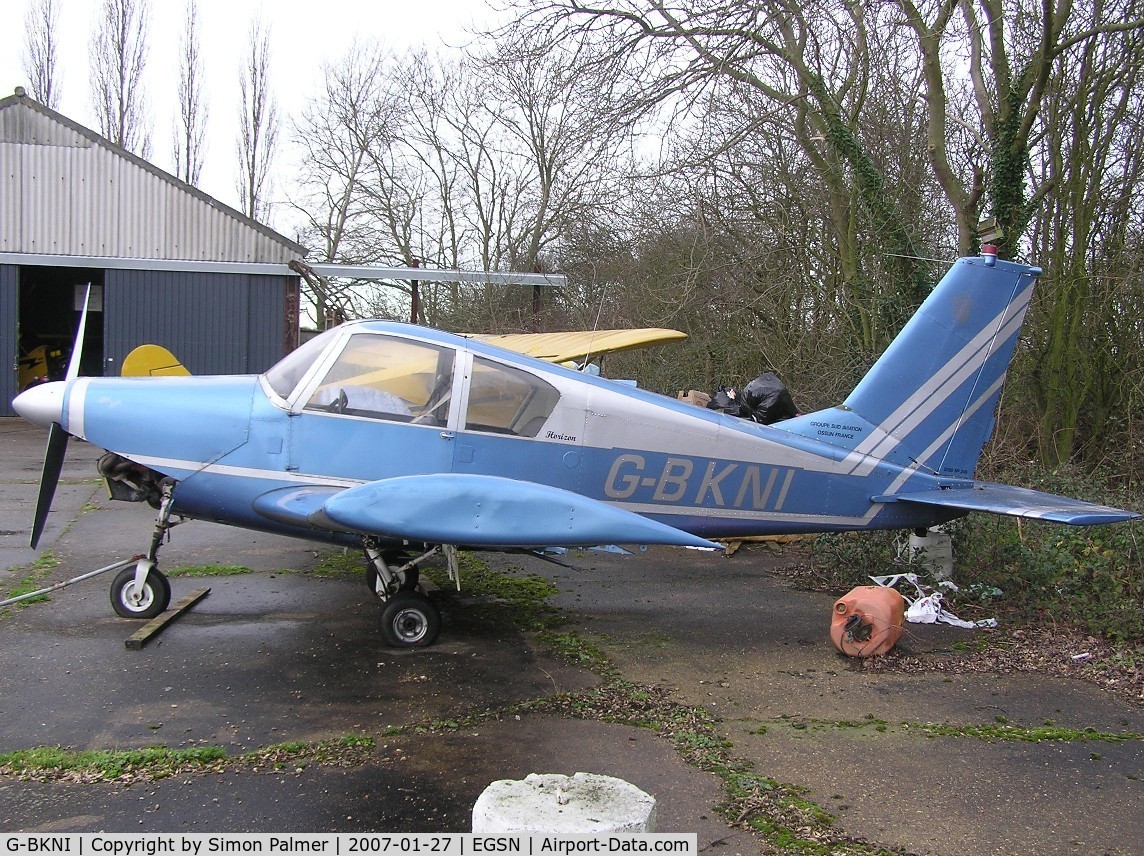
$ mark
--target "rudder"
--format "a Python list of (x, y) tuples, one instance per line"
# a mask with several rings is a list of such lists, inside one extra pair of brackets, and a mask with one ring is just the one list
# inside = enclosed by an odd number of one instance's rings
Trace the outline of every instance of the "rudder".
[(848, 444), (857, 474), (872, 469), (881, 458), (905, 465), (912, 462), (933, 473), (962, 478), (971, 478), (983, 447), (993, 431), (995, 409), (1040, 269), (984, 255), (957, 261), (841, 406), (799, 418), (788, 428), (810, 435), (824, 433), (808, 430), (839, 414), (860, 418), (865, 428)]

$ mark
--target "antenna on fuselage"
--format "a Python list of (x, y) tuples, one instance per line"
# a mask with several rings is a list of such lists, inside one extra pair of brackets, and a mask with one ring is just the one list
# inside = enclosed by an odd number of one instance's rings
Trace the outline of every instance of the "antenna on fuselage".
[(588, 347), (583, 357), (580, 369), (584, 370), (589, 363), (595, 336), (598, 331), (603, 308), (604, 300), (608, 286), (608, 282), (605, 282), (598, 302), (597, 314), (592, 327), (591, 334)]

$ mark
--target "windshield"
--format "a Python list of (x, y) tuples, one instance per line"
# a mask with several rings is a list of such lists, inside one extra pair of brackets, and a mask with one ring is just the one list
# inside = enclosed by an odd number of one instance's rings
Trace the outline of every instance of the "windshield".
[(337, 327), (324, 332), (303, 344), (286, 356), (264, 374), (267, 381), (276, 394), (283, 398), (287, 398), (307, 371), (326, 349), (337, 335)]

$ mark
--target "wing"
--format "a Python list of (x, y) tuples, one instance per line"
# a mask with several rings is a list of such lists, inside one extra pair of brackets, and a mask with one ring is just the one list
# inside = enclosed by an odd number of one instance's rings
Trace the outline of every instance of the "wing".
[(661, 328), (642, 328), (627, 330), (576, 331), (547, 333), (490, 335), (480, 334), (465, 334), (472, 338), (516, 352), (553, 362), (581, 361), (588, 356), (601, 356), (608, 353), (670, 343), (687, 338), (687, 334), (680, 331)]
[(540, 484), (487, 475), (446, 473), (397, 477), (367, 483), (350, 488), (302, 487), (281, 488), (262, 495), (253, 503), (256, 511), (269, 519), (289, 524), (430, 543), (491, 548), (569, 546), (594, 546), (600, 544), (661, 544), (722, 549), (720, 545), (676, 528), (572, 492)]
[(937, 489), (878, 497), (879, 501), (894, 500), (955, 508), (967, 511), (983, 511), (1012, 516), (1076, 525), (1094, 525), (1120, 522), (1142, 517), (1136, 513), (1015, 486), (981, 482), (975, 482), (972, 486), (964, 488)]

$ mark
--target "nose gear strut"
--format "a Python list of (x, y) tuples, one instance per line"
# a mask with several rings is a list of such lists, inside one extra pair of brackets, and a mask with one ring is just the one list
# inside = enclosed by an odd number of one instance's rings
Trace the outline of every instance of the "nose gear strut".
[(158, 550), (169, 537), (169, 530), (184, 520), (170, 521), (175, 481), (171, 479), (163, 479), (159, 484), (160, 496), (156, 520), (148, 553), (136, 562), (134, 568), (125, 568), (117, 574), (112, 584), (110, 598), (114, 611), (122, 617), (151, 619), (162, 613), (169, 606), (171, 595), (170, 585), (166, 577), (157, 568)]

